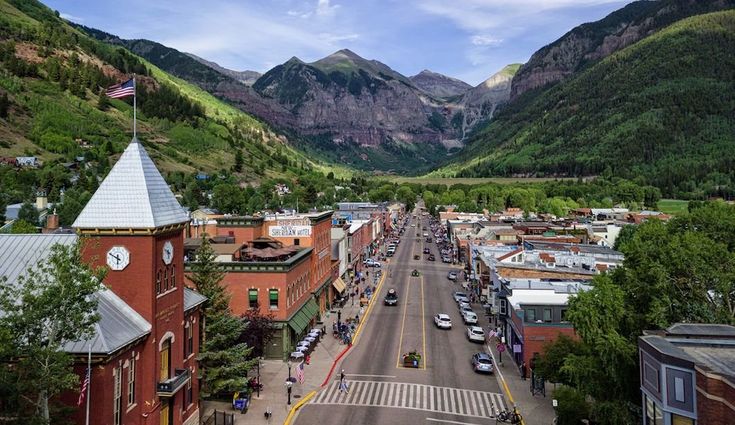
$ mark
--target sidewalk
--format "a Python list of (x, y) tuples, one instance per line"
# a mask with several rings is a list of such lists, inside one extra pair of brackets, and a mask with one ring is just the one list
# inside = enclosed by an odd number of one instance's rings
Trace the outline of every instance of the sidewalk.
[[(332, 336), (332, 323), (337, 320), (337, 311), (341, 311), (341, 320), (348, 318), (353, 318), (360, 313), (359, 299), (355, 296), (353, 305), (349, 300), (343, 308), (333, 308), (324, 317), (324, 325), (327, 331), (318, 342), (310, 357), (310, 365), (304, 365), (305, 383), (301, 384), (297, 382), (292, 386), (291, 405), (287, 405), (287, 392), (285, 384), (289, 374), (287, 363), (280, 360), (262, 360), (260, 367), (261, 382), (264, 386), (259, 397), (254, 393), (248, 411), (244, 414), (232, 409), (230, 403), (209, 401), (202, 401), (202, 418), (206, 418), (215, 410), (222, 411), (235, 414), (235, 425), (256, 424), (283, 424), (287, 417), (291, 408), (310, 392), (319, 388), (329, 373), (335, 361), (347, 347), (339, 339)], [(295, 376), (299, 361), (292, 361), (291, 376)], [(266, 419), (264, 413), (269, 409), (272, 413), (270, 420)], [(350, 285), (345, 292), (354, 291), (354, 286)], [(359, 284), (360, 290), (364, 290), (366, 284)], [(360, 321), (364, 320), (363, 314), (360, 314)], [(374, 295), (370, 303), (376, 302)], [(372, 286), (372, 272), (369, 281)], [(386, 268), (382, 273), (388, 273)]]
[[(552, 423), (555, 413), (552, 403), (552, 398), (553, 385), (546, 383), (546, 398), (542, 395), (532, 395), (530, 389), (531, 379), (521, 380), (519, 368), (515, 363), (512, 354), (511, 356), (506, 349), (502, 356), (502, 366), (497, 367), (499, 372), (495, 374), (499, 381), (501, 380), (501, 374), (507, 386), (505, 390), (501, 381), (501, 387), (505, 393), (508, 409), (512, 409), (514, 402), (522, 416), (526, 425), (548, 425)], [(485, 345), (490, 351), (495, 360), (499, 359), (499, 354), (493, 342)], [(507, 391), (510, 391), (510, 397), (508, 396)]]

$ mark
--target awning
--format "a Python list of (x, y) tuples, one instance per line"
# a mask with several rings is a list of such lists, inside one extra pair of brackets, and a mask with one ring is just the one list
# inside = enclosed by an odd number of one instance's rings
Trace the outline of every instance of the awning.
[(288, 325), (293, 329), (296, 334), (301, 334), (309, 325), (312, 318), (316, 317), (319, 311), (318, 306), (312, 297), (292, 316), (292, 318), (288, 321)]
[(345, 283), (342, 279), (338, 277), (337, 279), (332, 282), (333, 287), (337, 290), (337, 292), (341, 294), (341, 293), (345, 291), (346, 287)]

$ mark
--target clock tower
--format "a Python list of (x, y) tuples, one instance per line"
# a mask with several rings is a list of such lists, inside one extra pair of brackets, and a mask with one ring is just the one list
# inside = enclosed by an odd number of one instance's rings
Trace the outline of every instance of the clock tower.
[[(189, 219), (142, 145), (134, 138), (85, 207), (73, 225), (84, 242), (84, 255), (87, 261), (96, 266), (107, 266), (109, 270), (104, 282), (114, 293), (148, 322), (151, 332), (140, 355), (138, 369), (147, 368), (152, 372), (151, 381), (142, 383), (140, 390), (142, 410), (140, 414), (148, 418), (146, 422), (164, 425), (184, 423), (179, 413), (184, 402), (182, 393), (171, 391), (162, 396), (161, 385), (171, 381), (184, 381), (178, 375), (184, 371), (185, 336), (183, 258), (183, 229)], [(151, 415), (158, 420), (150, 421)]]

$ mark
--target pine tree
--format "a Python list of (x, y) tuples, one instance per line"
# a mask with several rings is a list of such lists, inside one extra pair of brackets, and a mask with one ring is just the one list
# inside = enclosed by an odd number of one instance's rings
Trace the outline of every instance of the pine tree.
[(257, 364), (257, 359), (248, 360), (251, 356), (252, 348), (243, 343), (238, 343), (246, 327), (243, 320), (232, 315), (229, 306), (230, 296), (221, 284), (224, 274), (217, 265), (214, 252), (205, 233), (201, 246), (196, 253), (196, 259), (190, 279), (200, 293), (210, 299), (203, 311), (207, 328), (199, 357), (203, 396), (239, 391), (246, 388), (248, 371)]
[(0, 118), (7, 118), (10, 105), (10, 102), (7, 93), (3, 93), (0, 97)]
[(106, 95), (104, 90), (101, 90), (99, 94), (98, 101), (98, 109), (102, 111), (106, 111), (109, 108), (110, 104), (110, 100), (108, 96)]

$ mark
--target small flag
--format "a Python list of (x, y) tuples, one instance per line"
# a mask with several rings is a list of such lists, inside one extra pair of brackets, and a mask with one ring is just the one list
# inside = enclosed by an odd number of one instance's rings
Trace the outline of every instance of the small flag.
[(85, 377), (84, 381), (83, 381), (78, 400), (78, 406), (81, 406), (85, 399), (88, 385), (89, 385), (90, 379), (90, 370), (88, 367), (86, 370)]
[(296, 369), (296, 377), (299, 383), (303, 384), (305, 380), (304, 369), (304, 362), (302, 361)]
[(135, 83), (133, 78), (125, 82), (111, 86), (106, 90), (106, 96), (110, 98), (115, 98), (117, 99), (135, 95)]

